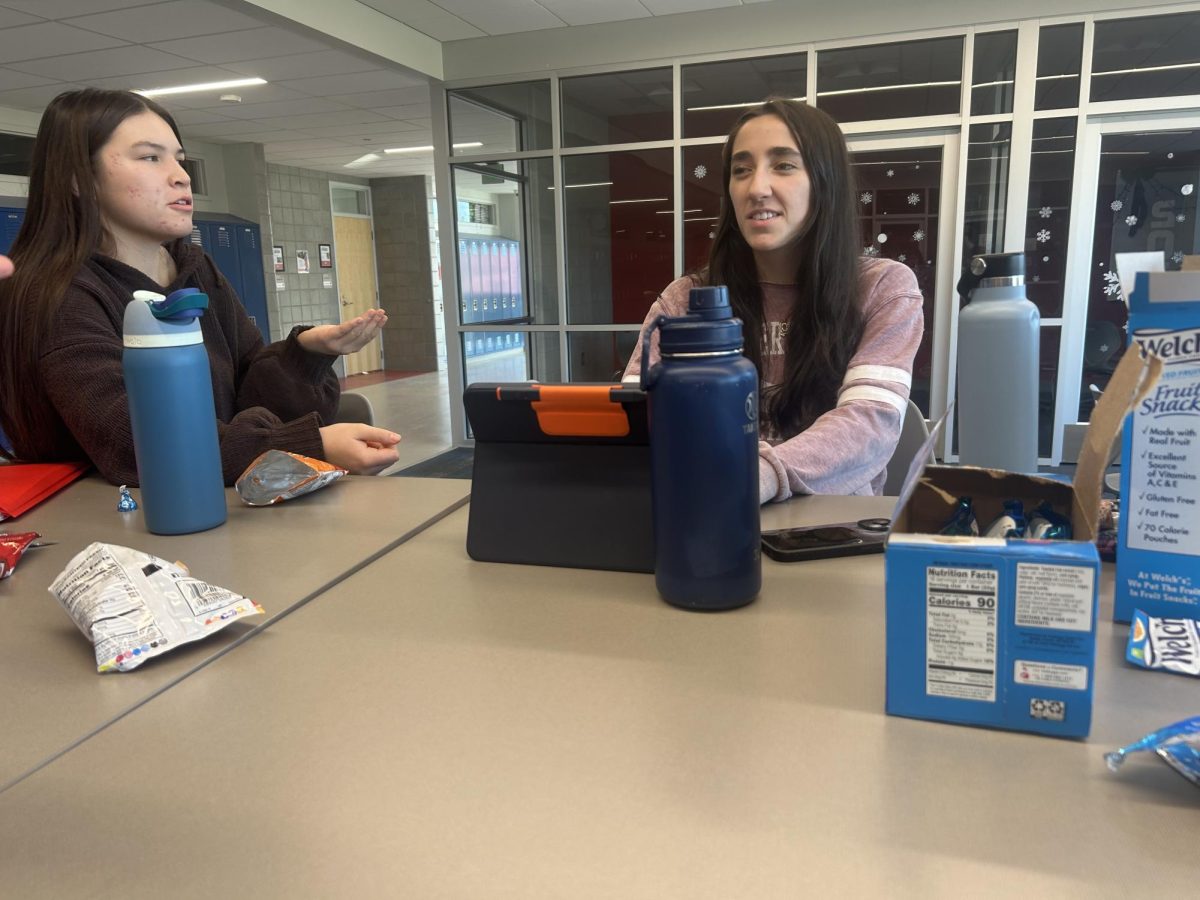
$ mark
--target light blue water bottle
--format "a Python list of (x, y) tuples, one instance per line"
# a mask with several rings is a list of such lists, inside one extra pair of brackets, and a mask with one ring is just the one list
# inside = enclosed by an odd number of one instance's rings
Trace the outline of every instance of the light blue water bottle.
[(1023, 473), (1036, 473), (1038, 468), (1039, 388), (1040, 366), (1039, 341), (1040, 318), (1037, 307), (1026, 298), (1024, 282), (1024, 253), (976, 255), (958, 285), (958, 292), (970, 300), (958, 316), (958, 450), (960, 463)]
[(226, 503), (210, 371), (199, 319), (208, 306), (208, 296), (191, 287), (166, 296), (138, 290), (125, 310), (123, 367), (145, 522), (152, 534), (184, 534), (206, 530), (221, 524), (226, 520)]

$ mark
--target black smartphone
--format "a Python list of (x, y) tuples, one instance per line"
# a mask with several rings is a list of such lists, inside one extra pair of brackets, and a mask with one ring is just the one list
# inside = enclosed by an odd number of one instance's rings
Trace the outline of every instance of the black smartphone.
[(883, 551), (891, 521), (885, 518), (861, 520), (854, 522), (767, 531), (762, 533), (762, 550), (768, 557), (783, 562), (787, 562), (856, 555)]

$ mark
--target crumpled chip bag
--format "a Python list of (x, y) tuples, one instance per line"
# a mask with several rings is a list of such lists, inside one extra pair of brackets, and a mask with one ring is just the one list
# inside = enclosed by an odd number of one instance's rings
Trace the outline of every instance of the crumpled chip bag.
[(347, 470), (324, 461), (284, 451), (271, 449), (265, 452), (255, 459), (236, 481), (235, 489), (246, 504), (253, 506), (266, 506), (295, 498), (320, 489), (347, 474)]
[(233, 592), (192, 577), (185, 567), (127, 547), (95, 542), (76, 555), (48, 588), (83, 633), (94, 644), (98, 672), (128, 671), (176, 646), (205, 638), (242, 617), (265, 613), (259, 604)]

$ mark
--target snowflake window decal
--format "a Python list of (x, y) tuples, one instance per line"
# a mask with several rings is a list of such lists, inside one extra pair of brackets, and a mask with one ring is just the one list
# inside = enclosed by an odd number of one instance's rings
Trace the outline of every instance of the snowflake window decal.
[(1104, 273), (1103, 280), (1105, 283), (1103, 290), (1104, 294), (1109, 297), (1119, 296), (1121, 290), (1118, 275), (1113, 271), (1109, 270)]
[(1042, 257), (1042, 262), (1046, 263), (1050, 262), (1050, 257), (1047, 255)]
[(1131, 227), (1136, 225), (1138, 221), (1138, 217), (1134, 215), (1130, 215), (1125, 218), (1125, 224)]
[(868, 191), (860, 194), (859, 199), (862, 204), (870, 204), (873, 199), (873, 194)]
[(1051, 232), (1047, 229), (1043, 229), (1037, 232), (1036, 238), (1039, 243), (1046, 243), (1051, 238)]
[(1114, 200), (1110, 205), (1110, 209), (1115, 212), (1120, 212), (1123, 208), (1123, 202), (1119, 200)]
[(900, 262), (906, 262), (907, 258), (906, 254), (902, 253), (898, 255), (897, 260)]
[(1044, 206), (1039, 209), (1039, 216), (1042, 218), (1050, 218), (1053, 212), (1052, 208), (1048, 206)]
[(1177, 251), (1172, 254), (1171, 258), (1172, 262), (1178, 265), (1182, 263), (1184, 255), (1182, 251)]
[(917, 230), (913, 232), (912, 237), (914, 241), (920, 242), (924, 240), (926, 236), (925, 232), (921, 229), (917, 229)]
[(706, 166), (701, 164), (696, 166), (693, 171), (693, 173), (696, 179), (701, 180), (708, 174), (708, 170)]
[(920, 196), (915, 192), (911, 192), (907, 197), (907, 203), (910, 205), (915, 206), (919, 204), (920, 200)]
[(863, 256), (872, 257), (877, 257), (880, 251), (875, 245), (870, 245), (863, 248), (862, 253)]
[(890, 177), (888, 178), (894, 177), (894, 169), (888, 168), (885, 173), (886, 177)]
[(1182, 223), (1186, 222), (1186, 214), (1180, 213), (1175, 215), (1175, 221), (1178, 223)]

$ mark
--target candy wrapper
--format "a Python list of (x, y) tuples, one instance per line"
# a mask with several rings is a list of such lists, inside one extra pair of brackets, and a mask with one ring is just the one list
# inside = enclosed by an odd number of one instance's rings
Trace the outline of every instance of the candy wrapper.
[(348, 474), (346, 470), (327, 462), (280, 450), (268, 450), (259, 456), (239, 477), (235, 486), (239, 495), (246, 504), (253, 506), (265, 506), (292, 499), (317, 490)]
[(1200, 716), (1178, 722), (1154, 732), (1134, 743), (1105, 755), (1105, 760), (1111, 771), (1117, 771), (1130, 753), (1145, 750), (1152, 750), (1172, 768), (1195, 785), (1200, 787)]
[(1183, 618), (1155, 618), (1138, 609), (1133, 613), (1126, 657), (1129, 662), (1148, 669), (1161, 669), (1169, 672), (1200, 677), (1200, 622)]
[(36, 532), (26, 532), (24, 533), (0, 533), (0, 579), (6, 578), (12, 575), (18, 563), (27, 549), (43, 546), (53, 542), (43, 542), (38, 540), (41, 536)]
[(98, 672), (127, 671), (179, 645), (207, 637), (241, 617), (264, 613), (262, 607), (245, 597), (191, 577), (186, 568), (130, 548), (94, 542), (74, 557), (49, 588), (85, 636), (94, 643)]

